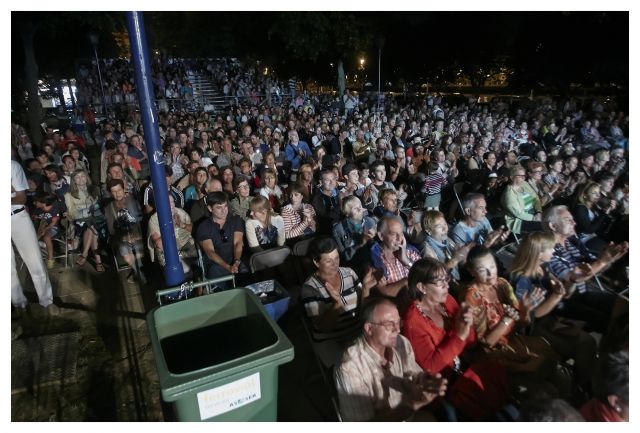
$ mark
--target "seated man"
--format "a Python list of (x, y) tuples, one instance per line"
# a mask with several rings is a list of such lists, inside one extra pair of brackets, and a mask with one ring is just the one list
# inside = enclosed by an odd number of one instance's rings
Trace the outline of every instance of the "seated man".
[(452, 230), (451, 237), (457, 247), (467, 245), (472, 242), (483, 245), (488, 248), (492, 246), (496, 243), (503, 242), (509, 236), (509, 230), (505, 228), (501, 228), (497, 230), (493, 230), (487, 216), (487, 205), (483, 194), (477, 193), (469, 193), (462, 199), (462, 206), (465, 214), (464, 219), (458, 222)]
[[(182, 209), (176, 207), (172, 196), (170, 194), (169, 200), (175, 239), (180, 262), (185, 273), (189, 272), (191, 268), (185, 259), (192, 259), (198, 256), (194, 240), (191, 234), (192, 228), (191, 220), (188, 214)], [(158, 262), (163, 268), (166, 264), (163, 241), (158, 213), (154, 212), (149, 219), (147, 245), (149, 250), (151, 261)]]
[(224, 192), (217, 191), (207, 194), (207, 205), (212, 217), (202, 221), (198, 227), (195, 238), (205, 254), (205, 261), (206, 277), (211, 279), (247, 271), (246, 267), (241, 260), (243, 250), (244, 232), (244, 223), (238, 216), (229, 214), (228, 197)]
[(333, 225), (340, 221), (340, 212), (341, 200), (336, 187), (336, 175), (332, 169), (328, 168), (324, 168), (321, 172), (321, 188), (317, 189), (315, 194), (312, 199), (311, 203), (316, 212), (318, 223), (318, 227), (315, 233), (322, 234), (331, 234)]
[(378, 223), (377, 234), (379, 241), (371, 247), (371, 259), (374, 270), (374, 275), (378, 282), (377, 289), (383, 294), (387, 296), (394, 297), (407, 285), (407, 279), (409, 271), (414, 262), (421, 258), (420, 253), (412, 246), (407, 244), (403, 231), (402, 220), (396, 216), (384, 217)]
[[(176, 208), (184, 208), (184, 196), (182, 192), (172, 185), (173, 170), (169, 165), (164, 165), (165, 177), (167, 187), (169, 194), (173, 197)], [(145, 214), (151, 214), (156, 211), (153, 187), (152, 183), (150, 181), (143, 193), (143, 202)]]
[(141, 268), (142, 260), (144, 256), (144, 246), (142, 241), (143, 237), (140, 225), (143, 215), (141, 208), (134, 196), (126, 192), (124, 183), (122, 179), (111, 179), (107, 181), (106, 186), (109, 190), (112, 198), (111, 202), (105, 206), (105, 215), (113, 249), (132, 269), (130, 276), (137, 277), (141, 284), (146, 284), (146, 278)]
[(586, 282), (594, 276), (602, 272), (628, 252), (628, 241), (617, 244), (612, 243), (603, 249), (598, 258), (589, 252), (576, 236), (574, 218), (565, 205), (549, 207), (543, 214), (542, 219), (543, 228), (554, 233), (556, 242), (552, 258), (547, 266), (549, 271), (559, 279), (575, 283), (575, 293), (563, 301), (558, 307), (558, 315), (587, 322), (587, 327), (599, 333), (605, 333), (609, 324), (616, 299), (616, 295), (609, 292), (603, 292), (598, 289), (592, 290), (588, 289)]
[(371, 300), (363, 307), (362, 316), (364, 323), (361, 334), (352, 345), (347, 348), (336, 366), (334, 378), (339, 399), (341, 415), (345, 421), (398, 421), (417, 418), (415, 413), (438, 396), (444, 396), (447, 381), (438, 375), (432, 376), (426, 374), (416, 362), (413, 350), (408, 340), (400, 334), (401, 321), (397, 308), (393, 302), (386, 298), (379, 297)]

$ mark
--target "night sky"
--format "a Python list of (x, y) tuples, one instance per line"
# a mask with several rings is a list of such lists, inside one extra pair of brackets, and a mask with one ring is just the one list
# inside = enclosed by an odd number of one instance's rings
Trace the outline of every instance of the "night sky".
[[(434, 79), (438, 71), (468, 64), (490, 64), (497, 58), (517, 72), (517, 81), (527, 85), (537, 82), (565, 85), (576, 81), (590, 86), (595, 82), (627, 85), (629, 64), (629, 12), (341, 12), (356, 18), (369, 32), (368, 47), (344, 59), (347, 73), (354, 71), (361, 56), (366, 57), (366, 72), (370, 81), (377, 81), (377, 53), (375, 37), (382, 34), (385, 41), (382, 53), (382, 74), (385, 79), (404, 79), (417, 82)], [(297, 58), (285, 48), (285, 36), (295, 38), (295, 32), (274, 31), (280, 12), (145, 12), (149, 44), (176, 55), (193, 56), (213, 56), (232, 55), (264, 60), (282, 76), (295, 74), (304, 79), (311, 78), (330, 84), (335, 83), (335, 71), (328, 66), (337, 59), (329, 52), (322, 52), (313, 60)], [(109, 33), (114, 29), (123, 28), (125, 13), (54, 13), (12, 12), (12, 82), (22, 74), (23, 57), (18, 23), (25, 19), (45, 17), (50, 26), (44, 25), (36, 36), (36, 56), (42, 73), (73, 74), (74, 60), (89, 57), (91, 50), (85, 34), (94, 27), (102, 34), (98, 49), (101, 56), (116, 56), (117, 49)], [(321, 12), (297, 15), (298, 25), (291, 28), (313, 28), (313, 21)]]

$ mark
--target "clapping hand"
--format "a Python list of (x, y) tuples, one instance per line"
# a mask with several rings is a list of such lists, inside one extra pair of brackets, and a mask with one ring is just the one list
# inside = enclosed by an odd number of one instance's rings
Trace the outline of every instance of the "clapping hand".
[(629, 245), (627, 241), (617, 244), (610, 242), (608, 246), (604, 249), (600, 256), (600, 260), (606, 263), (612, 263), (618, 260), (628, 252), (629, 248)]
[(471, 309), (467, 303), (463, 302), (460, 305), (460, 307), (456, 313), (454, 320), (454, 328), (457, 336), (462, 340), (466, 340), (469, 334), (471, 326), (473, 322), (473, 314)]
[(522, 308), (526, 314), (533, 309), (543, 301), (545, 297), (545, 291), (541, 287), (537, 286), (530, 292), (525, 293), (522, 299)]
[(415, 378), (409, 378), (409, 388), (407, 405), (414, 411), (416, 411), (433, 401), (436, 397), (445, 395), (447, 386), (447, 379), (443, 378), (440, 374), (432, 375), (424, 373)]
[(573, 283), (581, 283), (586, 281), (593, 277), (593, 271), (591, 265), (587, 263), (578, 263), (569, 274), (569, 280)]

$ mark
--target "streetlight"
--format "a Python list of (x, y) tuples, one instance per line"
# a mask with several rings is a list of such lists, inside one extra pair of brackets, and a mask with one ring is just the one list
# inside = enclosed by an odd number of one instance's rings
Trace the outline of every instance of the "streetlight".
[(365, 60), (364, 58), (360, 58), (359, 61), (359, 66), (360, 64), (359, 68), (360, 70), (364, 70), (364, 66)]
[(107, 109), (106, 100), (104, 92), (104, 88), (102, 79), (101, 74), (97, 52), (97, 46), (99, 42), (99, 35), (95, 32), (91, 31), (88, 35), (89, 41), (93, 47), (95, 57), (96, 61), (96, 65), (98, 70), (100, 86), (102, 98), (102, 101), (104, 109), (104, 113), (108, 118), (108, 113)]

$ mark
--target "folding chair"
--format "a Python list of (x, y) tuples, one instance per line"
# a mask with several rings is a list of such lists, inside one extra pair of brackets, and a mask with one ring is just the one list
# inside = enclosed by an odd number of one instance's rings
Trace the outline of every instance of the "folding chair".
[(291, 270), (284, 265), (291, 254), (291, 250), (288, 246), (283, 246), (255, 253), (249, 258), (249, 268), (253, 282), (259, 282), (272, 279), (277, 281), (284, 287), (288, 288), (295, 283), (295, 274), (289, 271)]
[[(65, 269), (69, 267), (69, 257), (70, 249), (67, 240), (71, 237), (72, 230), (65, 217), (59, 222), (64, 229), (57, 237), (52, 239), (54, 250), (53, 260), (64, 258)], [(46, 262), (48, 259), (48, 252), (46, 247), (41, 240), (40, 243), (40, 248), (42, 259)], [(60, 253), (56, 255), (56, 247), (60, 248)], [(20, 265), (21, 270), (25, 265), (23, 260)]]
[(302, 324), (313, 352), (316, 363), (321, 375), (321, 377), (326, 387), (329, 391), (331, 402), (337, 418), (339, 422), (343, 422), (341, 415), (337, 398), (337, 393), (333, 379), (333, 375), (334, 365), (327, 366), (321, 359), (318, 353), (320, 348), (313, 336), (308, 318), (303, 304), (300, 301), (300, 312)]
[(314, 270), (314, 266), (308, 256), (309, 247), (316, 238), (314, 237), (298, 241), (294, 246), (293, 244), (293, 252), (295, 267), (298, 283), (303, 284), (309, 274), (310, 275)]

